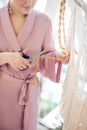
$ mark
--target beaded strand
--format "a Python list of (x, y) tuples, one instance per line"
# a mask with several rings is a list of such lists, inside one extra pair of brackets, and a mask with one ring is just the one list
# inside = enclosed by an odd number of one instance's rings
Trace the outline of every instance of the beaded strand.
[(59, 6), (59, 17), (58, 30), (58, 42), (60, 46), (61, 49), (65, 49), (65, 48), (62, 41), (61, 34), (62, 32), (61, 27), (63, 30), (63, 35), (64, 45), (66, 43), (65, 30), (64, 25), (65, 27), (64, 21), (65, 7), (66, 0), (61, 0)]

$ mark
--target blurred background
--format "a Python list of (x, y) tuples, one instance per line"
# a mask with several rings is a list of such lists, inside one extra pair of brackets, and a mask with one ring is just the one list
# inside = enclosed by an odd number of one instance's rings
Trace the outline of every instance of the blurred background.
[[(40, 77), (41, 85), (41, 92), (40, 96), (39, 111), (39, 117), (38, 126), (38, 130), (62, 130), (63, 120), (61, 117), (60, 110), (61, 100), (62, 92), (62, 88), (65, 77), (66, 76), (67, 68), (68, 65), (63, 65), (61, 76), (60, 82), (58, 83), (54, 83), (51, 81), (45, 78), (40, 74), (38, 72), (39, 79)], [(35, 8), (35, 9), (40, 11), (48, 15), (50, 18), (52, 22), (53, 28), (53, 35), (56, 49), (57, 47), (58, 49), (58, 41), (57, 37), (58, 33), (57, 34), (58, 26), (58, 12), (59, 0), (38, 0), (36, 5)], [(69, 20), (71, 11), (70, 9), (72, 9), (75, 5), (72, 1), (74, 0), (68, 0), (68, 3), (66, 5), (66, 14), (65, 25), (66, 31), (67, 29), (69, 24)], [(80, 28), (81, 30), (82, 24), (81, 17), (81, 13), (79, 9), (79, 7), (77, 7), (77, 11), (78, 15), (77, 20), (77, 24), (79, 24)], [(5, 0), (0, 0), (0, 7), (2, 7), (7, 1)], [(79, 30), (77, 27), (76, 32), (77, 30), (77, 35), (80, 36)], [(77, 41), (78, 43), (78, 38)], [(79, 23), (78, 22), (79, 20)]]

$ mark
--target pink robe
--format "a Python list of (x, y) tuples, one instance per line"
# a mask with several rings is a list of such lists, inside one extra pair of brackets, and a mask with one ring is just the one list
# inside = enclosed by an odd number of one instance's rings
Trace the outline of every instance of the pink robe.
[[(32, 65), (31, 67), (26, 70), (17, 72), (8, 64), (7, 64), (0, 66), (0, 130), (35, 130), (37, 129), (38, 105), (39, 93), (40, 87), (38, 79), (36, 79), (36, 86), (34, 87), (32, 86), (32, 82), (34, 78), (35, 74), (36, 66), (36, 60)], [(53, 52), (49, 54), (54, 57), (55, 56), (55, 52), (53, 49), (53, 43), (51, 29), (51, 23), (48, 17), (43, 14), (37, 12), (33, 10), (29, 16), (27, 18), (23, 27), (20, 32), (16, 37), (16, 35), (11, 24), (9, 16), (7, 7), (3, 7), (5, 8), (0, 9), (0, 52), (18, 52), (18, 51), (22, 50), (27, 53), (26, 54), (30, 56), (34, 56), (42, 50), (50, 50)], [(50, 59), (50, 60), (46, 58), (47, 59), (42, 59), (40, 62), (38, 71), (48, 78), (55, 82), (59, 81), (60, 74), (61, 68), (61, 63), (59, 60), (55, 65), (55, 61)]]

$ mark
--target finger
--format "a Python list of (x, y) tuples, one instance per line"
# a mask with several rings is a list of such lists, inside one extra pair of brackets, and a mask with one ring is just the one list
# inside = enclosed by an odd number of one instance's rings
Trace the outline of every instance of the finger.
[(15, 69), (17, 72), (21, 70), (17, 69), (19, 68), (15, 68)]
[(69, 57), (65, 58), (63, 61), (62, 59), (62, 63), (67, 64), (69, 61)]
[(23, 63), (22, 63), (18, 65), (18, 68), (21, 70), (25, 70), (30, 66), (28, 66)]
[(15, 64), (19, 65), (26, 66), (30, 67), (30, 65), (29, 61), (20, 56), (16, 59)]
[(19, 51), (20, 56), (24, 55), (23, 54), (23, 52), (21, 51)]
[(17, 61), (14, 65), (15, 68), (20, 69), (26, 68), (26, 66), (22, 63)]
[(29, 67), (23, 63), (19, 66), (22, 68), (24, 69)]
[(15, 71), (19, 71), (19, 68), (15, 66), (12, 66)]
[(22, 64), (23, 63), (27, 66), (29, 67), (30, 65), (29, 61), (23, 58), (21, 60)]
[(23, 63), (20, 63), (16, 64), (16, 65), (19, 70), (25, 70), (30, 66), (28, 66)]
[(65, 55), (66, 55), (66, 52), (65, 51), (61, 51), (62, 54)]
[(70, 54), (68, 54), (65, 56), (65, 60), (66, 58), (69, 59), (70, 58)]
[(28, 66), (22, 67), (24, 66), (19, 66), (19, 69), (23, 70), (28, 68), (26, 67)]
[(69, 55), (70, 55), (70, 53), (66, 51), (61, 51), (64, 56)]
[(28, 62), (27, 60), (23, 62), (26, 66), (30, 67), (30, 65), (29, 60)]
[(17, 66), (17, 69), (20, 71), (24, 70), (24, 68)]
[(61, 52), (59, 52), (55, 55), (58, 55), (56, 56), (61, 58), (62, 56), (62, 58), (65, 57), (65, 53)]

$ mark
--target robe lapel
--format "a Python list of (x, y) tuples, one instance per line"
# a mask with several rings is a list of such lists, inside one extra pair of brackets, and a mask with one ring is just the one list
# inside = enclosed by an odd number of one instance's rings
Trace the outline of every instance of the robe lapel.
[(13, 29), (9, 16), (8, 12), (8, 8), (6, 7), (5, 7), (1, 9), (1, 15), (0, 13), (1, 17), (1, 26), (5, 37), (6, 37), (9, 47), (11, 47), (13, 51), (17, 51), (21, 49), (17, 40), (16, 35)]
[(26, 20), (23, 27), (20, 32), (16, 37), (16, 35), (12, 26), (8, 12), (8, 8), (7, 7), (3, 7), (5, 8), (1, 9), (1, 15), (0, 13), (1, 17), (1, 25), (4, 35), (5, 36), (13, 51), (18, 51), (22, 50), (22, 47), (24, 43), (27, 39), (28, 38), (30, 33), (32, 30), (34, 24), (35, 18), (36, 15), (34, 11), (33, 10), (31, 14), (29, 14), (29, 15), (26, 19)]
[(24, 44), (29, 37), (30, 34), (33, 28), (35, 22), (36, 14), (34, 11), (32, 11), (27, 18), (23, 27), (21, 31), (18, 36), (18, 41), (19, 39), (20, 44)]

